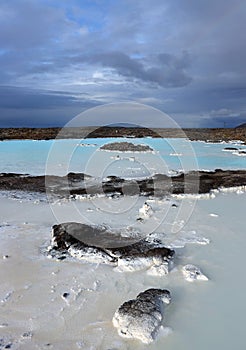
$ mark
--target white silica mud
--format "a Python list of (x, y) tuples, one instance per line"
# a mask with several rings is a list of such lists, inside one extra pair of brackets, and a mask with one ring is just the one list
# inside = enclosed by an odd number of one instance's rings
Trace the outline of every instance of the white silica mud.
[[(0, 289), (1, 309), (0, 323), (1, 331), (1, 347), (11, 344), (11, 349), (68, 349), (147, 349), (167, 349), (178, 350), (218, 348), (229, 349), (233, 348), (244, 349), (244, 317), (245, 313), (244, 292), (246, 283), (244, 271), (245, 260), (244, 253), (244, 210), (246, 203), (246, 194), (220, 193), (214, 199), (199, 200), (189, 220), (181, 230), (174, 234), (171, 228), (173, 221), (172, 215), (178, 210), (179, 200), (175, 199), (176, 207), (172, 207), (169, 216), (155, 233), (156, 237), (162, 238), (166, 245), (175, 248), (176, 254), (173, 266), (167, 275), (151, 275), (145, 270), (120, 273), (110, 266), (73, 260), (60, 260), (48, 259), (44, 252), (51, 238), (51, 226), (56, 222), (48, 204), (44, 202), (23, 201), (1, 198), (1, 226), (0, 271), (1, 285)], [(113, 315), (120, 306), (148, 288), (159, 288), (171, 290), (172, 302), (165, 310), (163, 325), (159, 330), (153, 343), (147, 346), (138, 340), (121, 338), (112, 322)], [(194, 265), (200, 268), (203, 274), (210, 278), (207, 282), (196, 280), (192, 283), (188, 283), (183, 276), (183, 266)], [(70, 201), (54, 204), (61, 209), (63, 221), (67, 221), (65, 214), (72, 210)], [(158, 218), (158, 208), (164, 205), (163, 201), (152, 199), (153, 216)], [(117, 219), (125, 227), (133, 222), (126, 215), (120, 214)], [(91, 208), (91, 200), (84, 200), (81, 204), (84, 210)], [(103, 212), (96, 214), (98, 224), (103, 222)], [(193, 198), (186, 198), (187, 205), (192, 205)], [(109, 224), (116, 227), (116, 219), (112, 220)], [(138, 223), (138, 229), (148, 223)]]

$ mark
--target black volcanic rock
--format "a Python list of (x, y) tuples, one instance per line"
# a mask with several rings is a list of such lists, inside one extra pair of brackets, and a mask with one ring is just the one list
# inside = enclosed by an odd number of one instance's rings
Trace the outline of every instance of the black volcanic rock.
[(239, 149), (235, 147), (225, 147), (224, 150), (227, 151), (236, 151)]
[[(217, 189), (221, 187), (246, 186), (246, 170), (225, 170), (217, 169), (214, 171), (191, 171), (185, 174), (183, 173), (172, 176), (168, 176), (164, 174), (157, 174), (150, 178), (132, 180), (120, 178), (115, 176), (110, 176), (100, 182), (100, 180), (90, 181), (91, 177), (82, 173), (69, 173), (68, 176), (33, 176), (11, 173), (4, 173), (0, 174), (0, 190), (5, 191), (15, 191), (36, 192), (43, 193), (47, 192), (52, 196), (57, 196), (63, 198), (76, 198), (76, 195), (88, 196), (95, 196), (99, 194), (107, 195), (111, 195), (115, 194), (120, 195), (152, 195), (157, 197), (161, 197), (173, 194), (189, 194), (208, 193), (212, 190)], [(246, 151), (241, 149), (238, 153), (244, 155)]]
[(157, 289), (151, 288), (139, 294), (136, 298), (123, 303), (115, 313), (113, 319), (113, 325), (118, 329), (118, 333), (121, 337), (138, 339), (144, 343), (148, 344), (154, 341), (156, 337), (163, 320), (164, 314), (164, 304), (169, 304), (171, 301), (171, 295), (169, 291), (165, 289)]
[[(103, 248), (89, 244), (87, 244), (82, 240), (83, 236), (88, 239), (90, 234), (95, 235), (96, 232), (99, 235), (104, 232), (104, 230), (96, 229), (90, 226), (82, 224), (74, 223), (63, 223), (65, 224), (53, 225), (53, 235), (49, 252), (52, 257), (59, 257), (61, 253), (66, 255), (67, 253), (72, 256), (81, 259), (86, 260), (89, 262), (93, 262), (109, 264), (115, 264), (116, 266), (117, 259), (108, 254)], [(81, 234), (81, 237), (78, 235)]]
[(163, 275), (168, 273), (169, 263), (174, 255), (174, 251), (161, 245), (160, 243), (150, 242), (144, 239), (137, 241), (130, 238), (126, 238), (110, 232), (104, 228), (91, 226), (85, 224), (70, 222), (72, 223), (65, 223), (53, 226), (53, 230), (51, 244), (48, 250), (50, 256), (57, 258), (70, 256), (90, 262), (103, 263), (119, 267), (118, 271), (132, 271), (151, 268), (151, 273), (157, 275)]

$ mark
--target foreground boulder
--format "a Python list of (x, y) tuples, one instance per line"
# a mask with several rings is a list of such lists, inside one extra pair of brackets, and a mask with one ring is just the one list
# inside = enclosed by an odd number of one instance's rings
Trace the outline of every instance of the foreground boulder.
[(169, 291), (165, 289), (149, 289), (137, 295), (136, 299), (130, 300), (122, 304), (116, 312), (112, 320), (113, 324), (118, 330), (119, 335), (126, 338), (134, 338), (148, 344), (154, 341), (161, 326), (164, 315), (164, 304), (169, 304), (171, 300), (171, 296)]
[(129, 238), (125, 238), (108, 231), (104, 228), (96, 227), (84, 224), (71, 222), (72, 223), (65, 223), (53, 226), (53, 230), (51, 244), (48, 249), (49, 256), (60, 259), (64, 259), (70, 256), (82, 260), (93, 263), (103, 263), (115, 266), (117, 271), (121, 272), (130, 271), (137, 271), (147, 269), (149, 274), (158, 275), (166, 275), (169, 271), (169, 264), (174, 255), (174, 251), (161, 245), (160, 242), (150, 241), (146, 239), (142, 239), (136, 242)]

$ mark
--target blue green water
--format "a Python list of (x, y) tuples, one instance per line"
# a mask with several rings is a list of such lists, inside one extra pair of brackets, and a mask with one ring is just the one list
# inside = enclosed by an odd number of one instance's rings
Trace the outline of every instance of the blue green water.
[[(246, 149), (245, 145), (236, 144), (214, 143), (209, 143), (179, 139), (144, 138), (138, 139), (107, 138), (101, 139), (96, 139), (76, 140), (72, 139), (68, 140), (60, 140), (38, 141), (27, 140), (17, 141), (6, 141), (0, 142), (0, 172), (10, 172), (27, 173), (35, 175), (39, 175), (45, 173), (65, 175), (67, 171), (84, 172), (98, 175), (99, 173), (103, 173), (107, 175), (117, 174), (117, 169), (122, 168), (129, 175), (129, 169), (132, 169), (132, 176), (143, 176), (157, 172), (172, 172), (173, 170), (184, 171), (200, 169), (206, 170), (210, 170), (218, 168), (227, 169), (246, 169), (246, 157), (240, 157), (230, 152), (224, 152), (223, 149), (228, 146), (235, 147), (242, 150)], [(146, 144), (155, 150), (156, 154), (124, 153), (99, 151), (100, 146), (106, 143), (115, 141), (126, 141), (135, 143)], [(132, 157), (129, 161), (128, 157)]]

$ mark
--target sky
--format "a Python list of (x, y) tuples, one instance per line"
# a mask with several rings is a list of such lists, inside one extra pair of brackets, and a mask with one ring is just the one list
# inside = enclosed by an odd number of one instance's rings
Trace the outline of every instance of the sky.
[[(233, 127), (246, 121), (246, 0), (68, 0), (0, 0), (0, 127), (40, 127), (63, 126), (79, 113), (88, 109), (110, 103), (135, 102), (148, 105), (166, 113), (182, 127)], [(151, 116), (146, 115), (142, 116), (151, 123)]]

